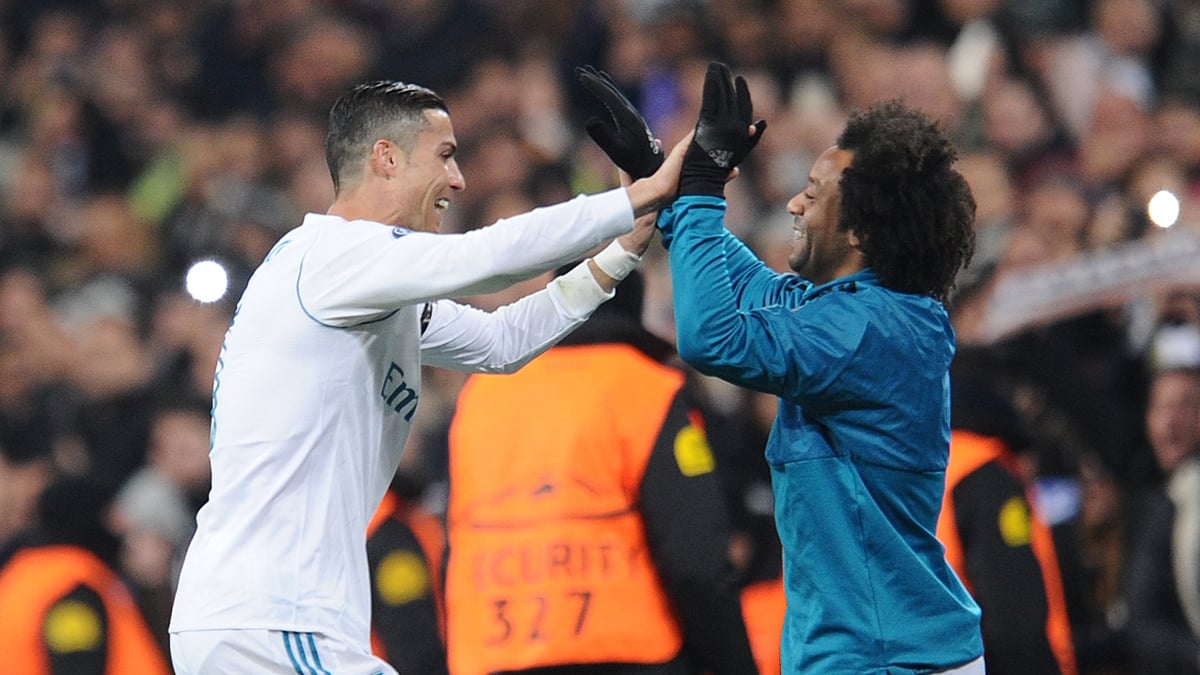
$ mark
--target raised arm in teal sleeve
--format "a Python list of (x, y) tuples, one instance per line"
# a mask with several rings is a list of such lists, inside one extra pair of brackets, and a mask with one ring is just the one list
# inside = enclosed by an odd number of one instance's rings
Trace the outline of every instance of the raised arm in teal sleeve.
[(795, 275), (776, 273), (764, 264), (724, 227), (725, 200), (704, 196), (687, 196), (660, 213), (660, 225), (670, 229), (673, 239), (669, 253), (679, 356), (699, 371), (749, 388), (786, 397), (797, 397), (806, 389), (828, 381), (830, 374), (839, 370), (861, 334), (863, 319), (843, 311), (835, 322), (807, 304), (813, 287)]
[(725, 241), (724, 251), (728, 273), (738, 308), (743, 310), (747, 310), (771, 306), (787, 306), (790, 302), (794, 304), (811, 284), (794, 274), (781, 274), (770, 268), (740, 240), (730, 234)]
[[(798, 293), (809, 286), (808, 282), (795, 275), (777, 273), (770, 268), (741, 241), (726, 231), (721, 227), (724, 233), (722, 249), (730, 282), (738, 308), (743, 310), (774, 305), (786, 305), (788, 297), (798, 297)], [(674, 239), (674, 231), (682, 213), (686, 212), (686, 208), (672, 208), (660, 212), (658, 226), (662, 232), (664, 245), (669, 251)], [(704, 198), (696, 197), (683, 197), (680, 201), (684, 203), (693, 203)], [(725, 209), (721, 200), (721, 211)]]
[(704, 196), (684, 196), (660, 213), (659, 220), (672, 236), (669, 250), (678, 348), (680, 355), (685, 361), (703, 371), (720, 360), (722, 354), (744, 350), (746, 338), (726, 262), (726, 239), (733, 236), (722, 226), (726, 205), (723, 199)]
[(729, 264), (731, 251), (738, 278), (744, 288), (750, 285), (766, 287), (766, 280), (760, 275), (778, 276), (760, 264), (761, 270), (756, 270), (750, 258), (754, 257), (724, 226), (725, 203), (723, 199), (705, 196), (685, 196), (660, 213), (660, 226), (673, 235), (669, 253), (673, 284), (674, 306), (679, 354), (688, 363), (701, 372), (742, 384), (761, 383), (770, 378), (753, 354), (751, 331), (762, 332), (767, 327), (759, 325), (755, 331), (748, 323), (753, 320), (739, 304)]

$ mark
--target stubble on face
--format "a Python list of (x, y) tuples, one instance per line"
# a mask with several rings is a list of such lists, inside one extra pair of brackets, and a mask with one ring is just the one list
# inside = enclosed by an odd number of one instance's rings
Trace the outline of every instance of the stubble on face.
[(409, 214), (409, 228), (419, 231), (436, 233), (440, 231), (444, 211), (449, 207), (452, 192), (463, 188), (462, 177), (454, 158), (457, 152), (457, 144), (449, 117), (444, 111), (426, 111), (428, 125), (421, 131), (406, 158), (407, 163), (401, 177), (401, 208)]
[(852, 159), (853, 153), (834, 147), (828, 149), (814, 162), (805, 191), (796, 198), (801, 200), (800, 207), (796, 212), (791, 255), (788, 264), (794, 272), (815, 283), (823, 283), (837, 277), (853, 250), (849, 242), (849, 235), (839, 229), (841, 192), (840, 179), (842, 172)]

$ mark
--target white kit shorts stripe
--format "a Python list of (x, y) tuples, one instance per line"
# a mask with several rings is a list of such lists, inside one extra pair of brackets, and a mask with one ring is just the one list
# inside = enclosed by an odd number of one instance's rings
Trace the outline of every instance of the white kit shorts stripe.
[(333, 675), (321, 663), (320, 656), (312, 633), (296, 633), (289, 631), (282, 631), (282, 637), (284, 646), (295, 670), (300, 675)]
[(335, 638), (310, 632), (267, 630), (202, 630), (171, 633), (171, 655), (176, 675), (219, 675), (238, 673), (261, 673), (265, 675), (398, 675), (393, 668), (373, 655), (361, 651)]

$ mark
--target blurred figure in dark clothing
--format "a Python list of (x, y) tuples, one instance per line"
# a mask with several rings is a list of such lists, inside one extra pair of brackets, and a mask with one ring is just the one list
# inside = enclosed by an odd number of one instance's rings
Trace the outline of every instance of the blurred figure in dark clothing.
[(1160, 371), (1152, 378), (1146, 412), (1146, 434), (1164, 479), (1161, 485), (1150, 489), (1138, 503), (1127, 577), (1131, 644), (1137, 674), (1146, 675), (1194, 675), (1200, 672), (1200, 363), (1190, 367), (1177, 367)]
[(946, 547), (946, 556), (983, 611), (981, 624), (988, 672), (994, 675), (1049, 673), (1071, 675), (1077, 673), (1069, 620), (1059, 564), (1051, 531), (1031, 502), (1016, 453), (1030, 446), (1021, 420), (1006, 398), (983, 381), (960, 377), (952, 379), (950, 460), (946, 473), (946, 492), (938, 526), (938, 537)]
[(105, 490), (82, 479), (66, 478), (51, 483), (38, 498), (37, 523), (0, 561), (0, 652), (5, 655), (5, 669), (25, 675), (123, 675), (127, 673), (167, 675), (171, 670), (132, 597), (114, 569), (119, 542), (105, 522), (109, 500)]
[(367, 551), (370, 568), (372, 596), (371, 633), (372, 652), (403, 673), (420, 673), (424, 675), (443, 675), (447, 672), (442, 572), (445, 543), (445, 531), (442, 519), (421, 504), (425, 485), (415, 474), (402, 468), (396, 475), (368, 527)]

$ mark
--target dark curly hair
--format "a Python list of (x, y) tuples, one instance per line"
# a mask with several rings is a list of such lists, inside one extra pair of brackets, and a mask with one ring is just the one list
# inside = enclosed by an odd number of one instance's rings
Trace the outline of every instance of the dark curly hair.
[(973, 253), (975, 203), (965, 179), (952, 166), (958, 154), (937, 123), (921, 112), (895, 99), (853, 111), (835, 145), (854, 152), (852, 160), (841, 176), (840, 230), (856, 232), (867, 264), (877, 272), (885, 286), (904, 293), (925, 294), (945, 302), (959, 270), (968, 264)]

